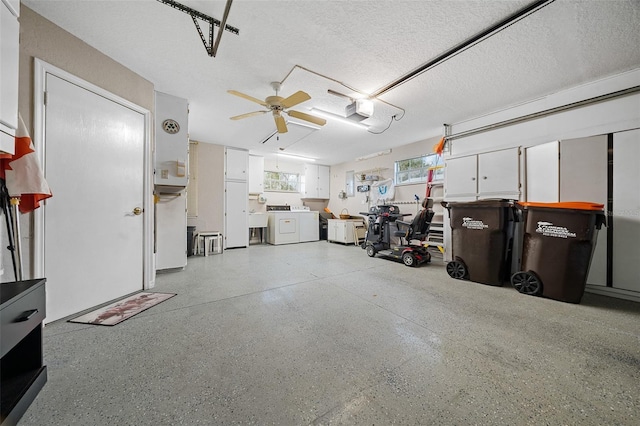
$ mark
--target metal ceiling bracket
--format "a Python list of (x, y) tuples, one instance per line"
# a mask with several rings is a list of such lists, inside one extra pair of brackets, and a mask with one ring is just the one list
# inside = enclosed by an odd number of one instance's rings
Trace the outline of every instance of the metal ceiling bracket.
[[(217, 51), (222, 35), (223, 29), (236, 35), (239, 35), (239, 29), (230, 25), (226, 24), (232, 1), (233, 0), (227, 0), (222, 21), (222, 22), (216, 19), (175, 1), (171, 0), (156, 0), (180, 11), (190, 15), (206, 50), (208, 55), (212, 57), (216, 56)], [(198, 19), (209, 24), (209, 36), (207, 41), (199, 24)], [(214, 42), (214, 26), (221, 27)]]

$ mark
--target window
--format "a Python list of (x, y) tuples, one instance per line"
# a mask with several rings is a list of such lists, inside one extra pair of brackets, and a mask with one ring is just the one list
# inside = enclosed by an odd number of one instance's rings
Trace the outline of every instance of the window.
[(430, 170), (434, 170), (432, 181), (441, 180), (444, 176), (444, 170), (442, 166), (442, 157), (437, 154), (431, 154), (395, 162), (395, 181), (397, 185), (419, 183), (426, 182)]
[(300, 179), (298, 173), (291, 173), (271, 171), (265, 171), (264, 187), (265, 191), (276, 192), (299, 192), (299, 187)]

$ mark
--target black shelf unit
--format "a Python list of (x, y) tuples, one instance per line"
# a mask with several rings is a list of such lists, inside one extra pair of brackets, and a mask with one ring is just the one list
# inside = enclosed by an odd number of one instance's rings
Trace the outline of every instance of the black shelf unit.
[(4, 283), (0, 284), (0, 324), (1, 328), (0, 341), (0, 424), (5, 425), (15, 425), (25, 412), (47, 381), (47, 368), (43, 364), (42, 339), (42, 322), (45, 316), (45, 279), (32, 280)]

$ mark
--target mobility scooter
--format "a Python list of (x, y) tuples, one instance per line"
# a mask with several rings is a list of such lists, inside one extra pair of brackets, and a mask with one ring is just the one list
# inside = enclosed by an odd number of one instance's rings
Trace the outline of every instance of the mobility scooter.
[[(394, 205), (383, 205), (371, 207), (368, 213), (360, 213), (368, 216), (368, 225), (364, 243), (362, 247), (366, 250), (368, 256), (373, 257), (378, 254), (387, 258), (401, 260), (406, 266), (416, 266), (421, 263), (430, 261), (431, 255), (423, 243), (427, 236), (434, 213), (432, 209), (433, 199), (425, 198), (422, 203), (423, 209), (416, 214), (412, 222), (406, 222), (399, 219), (411, 214), (401, 214), (398, 207)], [(400, 238), (400, 245), (393, 245), (391, 241), (392, 236)]]

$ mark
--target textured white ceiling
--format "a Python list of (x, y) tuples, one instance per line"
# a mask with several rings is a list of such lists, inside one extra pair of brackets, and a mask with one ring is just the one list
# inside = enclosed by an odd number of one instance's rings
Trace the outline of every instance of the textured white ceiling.
[[(246, 148), (255, 153), (269, 154), (285, 147), (285, 152), (317, 158), (320, 164), (334, 164), (441, 134), (443, 123), (453, 123), (589, 81), (640, 67), (640, 0), (558, 0), (420, 76), (380, 96), (374, 117), (369, 120), (375, 133), (390, 127), (379, 135), (332, 120), (318, 131), (290, 125), (290, 133), (264, 141), (276, 128), (270, 114), (234, 121), (228, 117), (262, 109), (259, 105), (226, 93), (231, 88), (260, 99), (274, 94), (269, 82), (284, 81), (280, 95), (286, 97), (301, 89), (312, 95), (312, 99), (293, 108), (305, 112), (314, 107), (340, 112), (349, 101), (326, 93), (328, 88), (354, 97), (358, 92), (371, 93), (531, 3), (527, 0), (423, 1), (234, 0), (227, 23), (240, 29), (239, 36), (224, 31), (216, 58), (208, 57), (190, 16), (154, 0), (118, 1), (68, 1), (22, 0), (25, 5), (154, 83), (157, 90), (190, 100), (189, 130), (192, 140)], [(221, 20), (226, 1), (184, 1), (180, 3)]]

